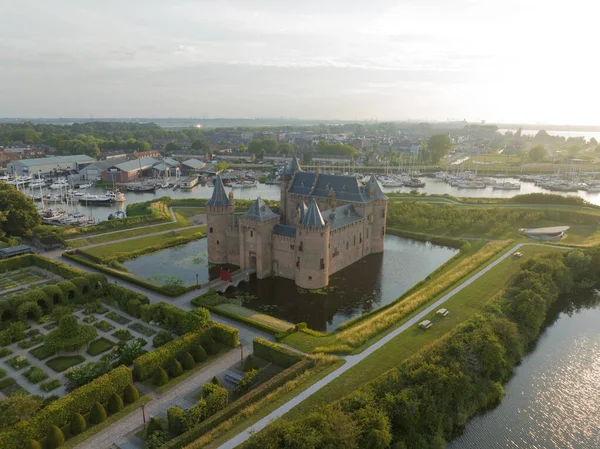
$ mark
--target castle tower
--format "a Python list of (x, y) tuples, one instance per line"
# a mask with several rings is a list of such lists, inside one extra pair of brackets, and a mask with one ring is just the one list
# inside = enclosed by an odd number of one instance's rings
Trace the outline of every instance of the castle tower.
[(372, 232), (371, 239), (371, 253), (379, 253), (384, 251), (384, 244), (386, 229), (387, 203), (388, 199), (383, 193), (379, 184), (375, 177), (372, 175), (367, 185), (369, 200), (370, 198), (373, 208)]
[(301, 222), (297, 225), (296, 240), (296, 253), (297, 257), (295, 282), (299, 287), (307, 289), (313, 289), (322, 288), (328, 285), (329, 277), (329, 256), (328, 258), (330, 235), (330, 225), (323, 218), (316, 202), (313, 200), (308, 207)]
[(212, 196), (206, 204), (207, 208), (208, 244), (208, 259), (209, 263), (218, 264), (223, 264), (228, 262), (227, 257), (227, 230), (233, 219), (233, 214), (234, 210), (233, 203), (227, 195), (225, 191), (223, 183), (220, 176), (217, 176), (214, 183), (214, 188)]
[(287, 204), (287, 193), (289, 189), (290, 185), (295, 173), (302, 170), (295, 155), (294, 155), (291, 162), (289, 166), (286, 167), (280, 176), (280, 208), (281, 216), (284, 222), (283, 224), (289, 224), (285, 223), (288, 205)]
[(263, 200), (259, 197), (248, 210), (244, 216), (239, 218), (240, 242), (240, 268), (243, 270), (251, 268), (256, 270), (257, 278), (260, 279), (266, 278), (272, 274), (272, 252), (271, 243), (274, 226), (279, 223), (280, 216), (273, 212)]

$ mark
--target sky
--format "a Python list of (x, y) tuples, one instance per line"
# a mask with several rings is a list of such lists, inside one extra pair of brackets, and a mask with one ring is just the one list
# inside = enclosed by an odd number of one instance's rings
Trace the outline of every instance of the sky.
[(186, 1), (176, 0), (56, 0), (50, 1), (0, 0), (0, 117), (253, 117), (292, 117), (304, 119), (376, 120), (447, 120), (600, 125), (600, 64), (597, 50), (600, 4), (591, 0), (400, 0), (396, 1), (308, 0), (295, 1), (283, 0)]

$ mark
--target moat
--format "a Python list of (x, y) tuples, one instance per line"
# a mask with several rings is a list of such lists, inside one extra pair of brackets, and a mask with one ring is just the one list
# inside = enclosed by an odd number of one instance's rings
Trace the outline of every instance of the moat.
[(248, 294), (244, 306), (293, 323), (306, 322), (311, 329), (322, 331), (331, 331), (342, 323), (383, 306), (393, 301), (456, 254), (459, 250), (391, 235), (385, 237), (385, 250), (383, 254), (372, 254), (331, 276), (329, 286), (318, 293), (310, 293), (297, 288), (293, 280), (276, 277), (262, 280), (253, 279), (248, 283), (243, 283), (236, 289), (229, 289), (226, 294), (233, 297), (242, 293)]

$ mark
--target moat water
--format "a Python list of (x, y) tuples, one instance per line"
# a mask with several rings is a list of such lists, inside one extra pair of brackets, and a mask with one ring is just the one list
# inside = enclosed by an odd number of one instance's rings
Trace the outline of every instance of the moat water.
[(542, 334), (536, 346), (515, 370), (515, 375), (505, 387), (506, 395), (498, 407), (471, 420), (462, 435), (446, 445), (446, 449), (503, 449), (507, 448), (530, 449), (600, 449), (600, 308), (598, 295), (588, 294), (574, 299), (572, 303), (564, 300), (559, 302), (551, 314), (550, 325)]
[(293, 323), (306, 322), (311, 329), (322, 331), (333, 330), (344, 322), (385, 305), (393, 301), (457, 253), (456, 249), (413, 240), (387, 234), (385, 242), (385, 251), (381, 254), (373, 254), (331, 276), (329, 286), (320, 293), (301, 292), (292, 280), (277, 277), (263, 280), (252, 279), (250, 283), (243, 283), (236, 289), (228, 289), (227, 296), (235, 296), (245, 292), (254, 298), (244, 301), (244, 306)]

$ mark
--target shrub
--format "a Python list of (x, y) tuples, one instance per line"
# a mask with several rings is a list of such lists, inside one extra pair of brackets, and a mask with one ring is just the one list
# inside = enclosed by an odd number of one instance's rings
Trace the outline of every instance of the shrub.
[(89, 280), (83, 276), (79, 276), (70, 279), (71, 283), (73, 283), (77, 289), (77, 299), (81, 299), (85, 300), (90, 294), (91, 289)]
[(35, 384), (40, 382), (48, 378), (48, 374), (41, 369), (37, 367), (32, 367), (29, 369), (23, 374), (30, 382)]
[(72, 282), (68, 281), (62, 281), (56, 284), (61, 290), (62, 290), (64, 297), (67, 302), (75, 301), (77, 297), (77, 288)]
[(208, 354), (213, 355), (217, 354), (219, 352), (219, 348), (215, 340), (209, 337), (204, 344), (204, 346)]
[(61, 429), (56, 426), (52, 426), (51, 430), (48, 433), (46, 443), (46, 447), (49, 449), (54, 449), (59, 447), (63, 444), (65, 440), (64, 435)]
[(123, 396), (124, 402), (128, 404), (131, 404), (135, 402), (139, 399), (139, 393), (137, 389), (134, 385), (130, 384), (128, 384), (124, 391)]
[(173, 406), (167, 410), (168, 430), (172, 433), (176, 435), (180, 435), (187, 430), (187, 426), (186, 422), (187, 418), (186, 413), (182, 408), (177, 406)]
[(150, 437), (152, 435), (157, 432), (161, 432), (164, 430), (162, 425), (160, 421), (156, 418), (154, 417), (150, 419), (147, 430), (146, 431), (146, 438)]
[(64, 303), (65, 299), (64, 293), (62, 289), (56, 285), (47, 285), (39, 289), (45, 294), (48, 299), (48, 302), (55, 306), (59, 304)]
[(152, 304), (148, 304), (141, 307), (140, 311), (142, 320), (146, 322), (153, 322), (165, 327), (175, 333), (180, 335), (196, 331), (206, 326), (209, 320), (209, 313), (207, 309), (203, 308), (198, 308), (191, 311), (185, 311), (173, 305), (163, 302)]
[(219, 379), (217, 378), (219, 377), (214, 376), (212, 380), (211, 379), (211, 383), (212, 383), (218, 386), (222, 386), (222, 385)]
[(219, 386), (212, 383), (207, 383), (202, 386), (201, 392), (202, 398), (206, 401), (206, 405), (207, 415), (211, 416), (224, 408), (228, 405), (228, 391), (224, 388)]
[(197, 345), (196, 347), (192, 348), (191, 353), (196, 363), (199, 363), (205, 361), (207, 357), (206, 351), (204, 349), (201, 345)]
[(108, 409), (111, 414), (117, 413), (123, 409), (124, 403), (123, 405), (123, 400), (118, 394), (114, 393), (113, 393), (109, 399), (108, 405)]
[(49, 381), (43, 382), (40, 385), (40, 389), (43, 391), (48, 392), (53, 390), (61, 386), (61, 382), (58, 379), (54, 379)]
[(161, 330), (154, 336), (153, 341), (153, 346), (156, 348), (160, 347), (169, 342), (173, 340), (173, 336), (172, 336), (171, 332), (170, 332), (166, 330)]
[(246, 372), (245, 372), (244, 376), (241, 381), (235, 389), (236, 393), (240, 394), (244, 393), (249, 390), (252, 385), (254, 384), (256, 376), (258, 375), (258, 370), (252, 369)]
[(31, 301), (27, 301), (20, 304), (17, 309), (17, 316), (19, 320), (24, 321), (31, 319), (37, 322), (42, 317), (43, 313), (42, 308), (35, 302)]
[(45, 339), (45, 345), (56, 351), (62, 350), (69, 351), (74, 351), (80, 348), (95, 339), (97, 335), (96, 329), (92, 326), (78, 324), (76, 316), (68, 315), (59, 319), (59, 327), (48, 334)]
[(179, 361), (178, 360), (174, 360), (172, 364), (170, 369), (170, 373), (172, 377), (177, 377), (183, 374), (183, 369)]
[(90, 413), (90, 417), (89, 418), (91, 423), (97, 424), (101, 423), (105, 421), (107, 417), (106, 411), (103, 405), (99, 402), (95, 402), (95, 403)]
[(73, 435), (77, 435), (85, 431), (87, 427), (86, 421), (85, 420), (83, 416), (79, 413), (75, 413), (71, 421), (69, 429), (70, 429), (70, 433)]
[(183, 355), (182, 359), (182, 363), (181, 361), (182, 366), (185, 370), (189, 370), (194, 368), (195, 366), (195, 361), (191, 354), (187, 352)]
[(30, 440), (27, 445), (26, 448), (27, 449), (42, 449), (41, 445), (40, 444), (37, 440)]
[(216, 340), (229, 347), (234, 348), (238, 346), (239, 342), (239, 329), (235, 328), (218, 323), (213, 322), (212, 325), (213, 332), (213, 336)]
[(288, 368), (302, 359), (302, 355), (276, 344), (260, 338), (255, 338), (253, 342), (253, 349), (254, 355), (268, 361), (278, 365), (284, 368)]
[(156, 371), (153, 377), (153, 382), (155, 386), (160, 386), (165, 385), (168, 381), (169, 379), (167, 374), (165, 370), (161, 367), (159, 367)]

